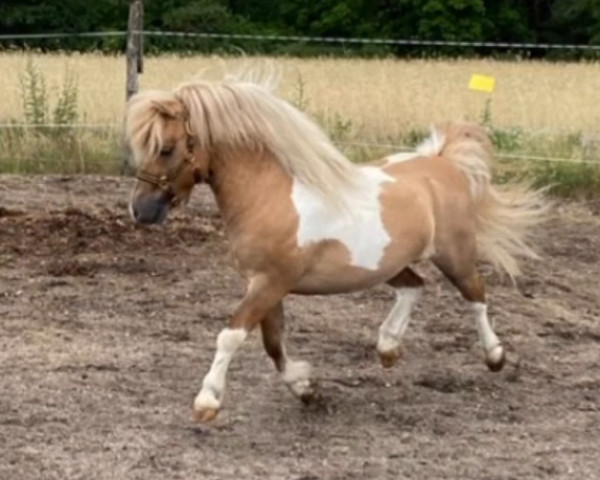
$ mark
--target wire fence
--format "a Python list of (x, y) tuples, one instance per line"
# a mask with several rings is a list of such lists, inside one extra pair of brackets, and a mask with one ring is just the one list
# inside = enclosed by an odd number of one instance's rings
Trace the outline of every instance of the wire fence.
[[(15, 123), (0, 123), (0, 130), (21, 129), (42, 131), (46, 129), (51, 130), (107, 130), (112, 132), (115, 137), (121, 135), (122, 125), (115, 123), (96, 124), (92, 123), (66, 124), (55, 124), (51, 123), (41, 124)], [(542, 155), (534, 152), (522, 152), (516, 153), (499, 150), (494, 154), (497, 158), (509, 160), (521, 160), (531, 162), (562, 163), (581, 164), (600, 165), (600, 158), (594, 159), (579, 157), (572, 158)], [(341, 140), (333, 142), (340, 148), (348, 148), (352, 147), (384, 151), (388, 154), (399, 152), (410, 152), (415, 150), (415, 145), (411, 145), (400, 143), (374, 141), (367, 139), (356, 138), (352, 140)], [(585, 149), (595, 152), (597, 146), (600, 151), (600, 134), (590, 134), (586, 136)], [(537, 134), (549, 136), (566, 133), (545, 129), (527, 132), (533, 136)]]
[[(567, 50), (600, 51), (600, 45), (536, 43), (463, 41), (440, 40), (374, 38), (285, 35), (241, 34), (202, 32), (189, 32), (146, 30), (135, 30), (130, 33), (139, 34), (149, 37), (171, 37), (228, 40), (250, 40), (270, 42), (332, 43), (344, 44), (383, 45), (425, 47), (435, 46), (444, 47), (489, 48), (495, 49), (504, 48), (524, 50), (538, 49), (543, 50)], [(128, 35), (128, 31), (97, 31), (95, 32), (66, 32), (15, 34), (0, 34), (0, 41), (75, 38), (124, 37)]]
[[(571, 158), (540, 155), (532, 152), (511, 153), (500, 150), (495, 153), (495, 157), (508, 160), (521, 160), (529, 162), (552, 163), (560, 163), (600, 165), (600, 159), (592, 159), (579, 157)], [(122, 126), (117, 124), (16, 124), (0, 124), (0, 129), (9, 129), (13, 128), (18, 129), (32, 129), (41, 130), (45, 129), (68, 130), (74, 129), (85, 130), (108, 130), (113, 131), (115, 137), (120, 135)], [(402, 152), (413, 152), (417, 146), (404, 144), (372, 141), (358, 139), (351, 141), (333, 141), (340, 148), (349, 148), (354, 147), (381, 151), (382, 150), (390, 154)], [(590, 144), (600, 143), (595, 139), (590, 141)]]

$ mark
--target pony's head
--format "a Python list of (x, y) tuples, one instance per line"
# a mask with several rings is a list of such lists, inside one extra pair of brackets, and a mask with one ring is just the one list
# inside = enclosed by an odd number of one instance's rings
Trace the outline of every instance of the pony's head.
[(252, 71), (228, 76), (217, 82), (201, 80), (185, 83), (170, 91), (146, 91), (133, 96), (127, 106), (125, 121), (126, 137), (134, 155), (138, 180), (131, 199), (130, 209), (133, 219), (139, 223), (157, 223), (164, 220), (171, 206), (187, 201), (194, 185), (203, 179), (218, 182), (222, 164), (245, 160), (247, 153), (260, 154), (279, 164), (286, 174), (317, 192), (325, 201), (344, 208), (350, 197), (356, 205), (356, 192), (361, 190), (362, 177), (359, 171), (333, 144), (324, 131), (303, 112), (274, 94), (275, 81), (269, 76), (255, 78)]
[(132, 193), (129, 209), (134, 222), (145, 224), (162, 223), (172, 207), (188, 201), (193, 187), (208, 175), (208, 158), (196, 145), (195, 138), (189, 127), (189, 115), (180, 99), (173, 92), (150, 90), (135, 95), (128, 101), (125, 118), (125, 135), (132, 152), (137, 172), (137, 181)]

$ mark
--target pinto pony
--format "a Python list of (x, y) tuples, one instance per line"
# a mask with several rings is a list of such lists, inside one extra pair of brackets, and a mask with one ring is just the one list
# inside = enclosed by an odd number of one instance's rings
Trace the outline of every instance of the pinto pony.
[(308, 363), (288, 358), (284, 342), (284, 297), (289, 294), (331, 294), (354, 291), (386, 283), (396, 291), (395, 305), (379, 328), (377, 350), (383, 367), (390, 368), (401, 357), (400, 343), (425, 282), (410, 266), (419, 261), (430, 259), (470, 303), (486, 364), (493, 372), (503, 368), (505, 352), (488, 319), (484, 283), (475, 266), (480, 258), (512, 277), (519, 274), (518, 256), (536, 257), (527, 236), (547, 208), (542, 193), (514, 185), (501, 189), (491, 184), (492, 145), (484, 130), (476, 125), (453, 123), (433, 129), (430, 137), (411, 154), (395, 154), (379, 162), (361, 166), (349, 162), (312, 119), (273, 93), (272, 83), (238, 76), (215, 82), (201, 81), (183, 84), (171, 91), (144, 91), (130, 98), (125, 117), (126, 138), (133, 152), (138, 172), (129, 207), (133, 220), (141, 224), (162, 223), (171, 208), (187, 201), (194, 186), (205, 181), (212, 189), (224, 221), (230, 249), (238, 269), (248, 285), (245, 296), (216, 340), (216, 354), (194, 403), (195, 419), (203, 423), (214, 418), (222, 407), (228, 365), (252, 329), (260, 325), (264, 347), (291, 392), (306, 403), (316, 397), (316, 385)]

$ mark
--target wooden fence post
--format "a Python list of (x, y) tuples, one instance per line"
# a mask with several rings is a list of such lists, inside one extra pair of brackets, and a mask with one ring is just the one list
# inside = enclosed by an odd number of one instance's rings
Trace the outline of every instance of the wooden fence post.
[(142, 73), (143, 69), (142, 49), (143, 43), (141, 30), (143, 30), (143, 6), (141, 0), (136, 0), (131, 3), (129, 12), (127, 40), (126, 55), (126, 68), (127, 72), (126, 95), (127, 100), (138, 91), (138, 73)]
[[(139, 87), (138, 74), (143, 73), (143, 5), (142, 0), (134, 0), (130, 5), (128, 21), (126, 52), (126, 101), (134, 94), (137, 93)], [(131, 163), (129, 160), (131, 152), (125, 147), (121, 168), (121, 174), (131, 173)]]

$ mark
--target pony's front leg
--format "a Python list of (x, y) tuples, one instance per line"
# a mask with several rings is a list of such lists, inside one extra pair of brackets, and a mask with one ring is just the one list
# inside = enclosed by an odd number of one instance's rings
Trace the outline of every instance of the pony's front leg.
[(248, 285), (247, 293), (231, 319), (229, 326), (221, 331), (217, 338), (215, 355), (210, 369), (203, 380), (202, 387), (194, 402), (194, 419), (199, 422), (207, 422), (215, 418), (221, 407), (225, 388), (227, 371), (233, 357), (246, 338), (249, 332), (276, 306), (287, 292), (281, 285), (282, 282), (263, 276), (252, 278)]
[(281, 373), (282, 379), (295, 396), (301, 399), (303, 403), (309, 403), (315, 399), (316, 395), (316, 384), (311, 377), (311, 367), (307, 362), (301, 361), (292, 361), (287, 355), (284, 342), (284, 314), (282, 302), (279, 302), (265, 317), (261, 322), (261, 329), (263, 342), (266, 352), (273, 361), (277, 370)]

